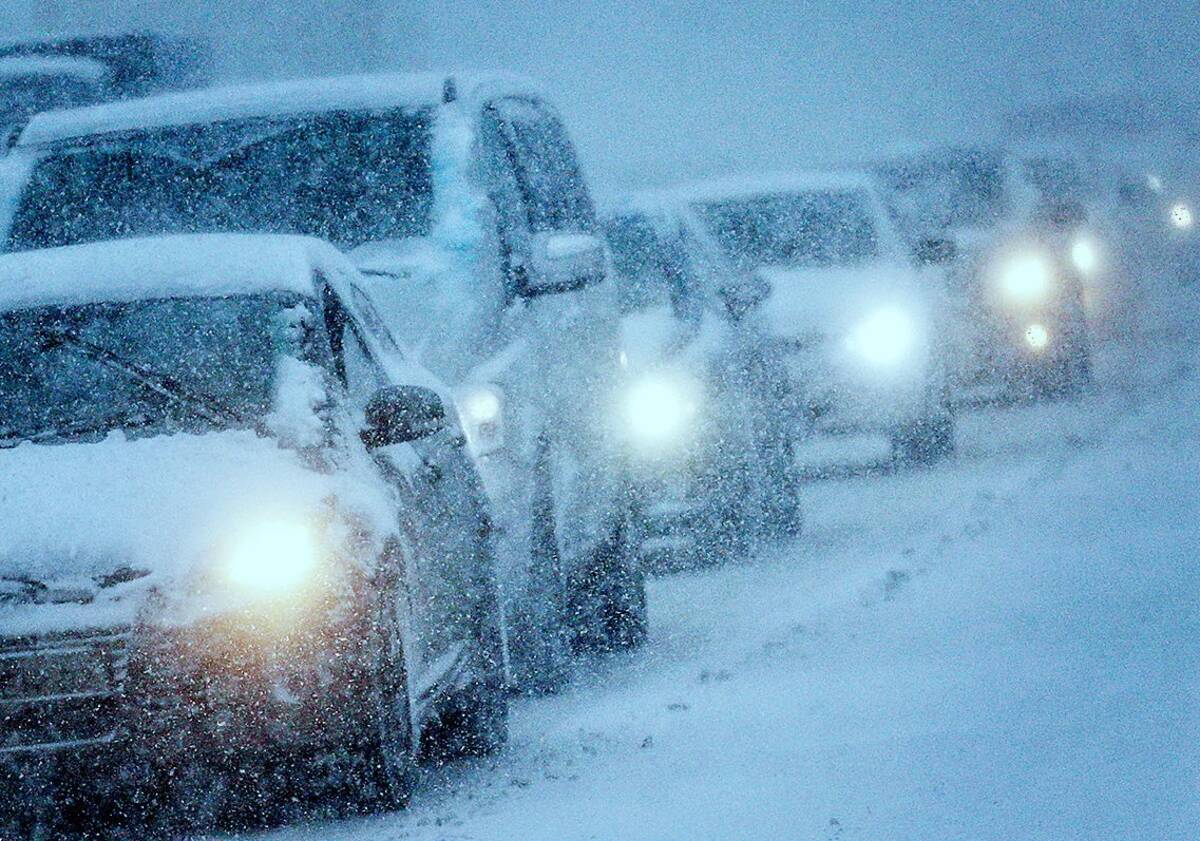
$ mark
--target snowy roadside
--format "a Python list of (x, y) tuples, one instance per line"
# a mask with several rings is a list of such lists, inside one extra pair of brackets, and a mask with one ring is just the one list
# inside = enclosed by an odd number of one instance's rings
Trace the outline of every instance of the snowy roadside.
[(1167, 360), (1195, 359), (1190, 345), (1159, 354), (1132, 345), (1113, 365), (1106, 390), (1082, 403), (989, 410), (965, 418), (959, 457), (935, 469), (814, 484), (808, 491), (809, 534), (796, 545), (764, 552), (755, 562), (668, 577), (652, 585), (653, 639), (646, 651), (593, 663), (574, 688), (555, 698), (521, 700), (514, 709), (512, 746), (500, 757), (430, 773), (407, 814), (283, 829), (263, 837), (293, 841), (368, 839), (666, 839), (1191, 838), (1200, 818), (1200, 651), (1184, 642), (1200, 638), (1200, 574), (1197, 570), (1200, 459), (1193, 448), (1200, 430), (1195, 373)]

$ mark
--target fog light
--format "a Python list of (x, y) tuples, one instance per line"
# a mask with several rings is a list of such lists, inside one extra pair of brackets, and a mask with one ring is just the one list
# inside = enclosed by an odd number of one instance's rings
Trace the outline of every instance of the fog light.
[(1184, 202), (1179, 202), (1172, 207), (1170, 214), (1171, 224), (1177, 229), (1181, 230), (1190, 229), (1194, 223), (1192, 211), (1189, 206)]
[(1077, 269), (1084, 275), (1091, 275), (1099, 268), (1099, 252), (1096, 243), (1090, 238), (1086, 236), (1079, 236), (1072, 245), (1071, 254), (1072, 261)]
[(1049, 341), (1049, 334), (1047, 330), (1043, 325), (1035, 323), (1028, 326), (1024, 335), (1027, 343), (1034, 351), (1041, 351), (1046, 347)]

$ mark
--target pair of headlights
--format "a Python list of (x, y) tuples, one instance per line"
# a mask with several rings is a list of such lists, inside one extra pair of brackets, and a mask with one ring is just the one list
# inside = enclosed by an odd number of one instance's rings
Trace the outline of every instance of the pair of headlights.
[[(1019, 306), (1030, 306), (1044, 303), (1053, 294), (1057, 281), (1054, 263), (1049, 254), (1036, 250), (1030, 250), (1011, 254), (1001, 266), (998, 276), (1000, 289), (1010, 303)], [(1077, 271), (1085, 277), (1093, 276), (1100, 270), (1102, 262), (1102, 251), (1100, 245), (1089, 233), (1079, 233), (1071, 243), (1069, 253), (1070, 261)]]

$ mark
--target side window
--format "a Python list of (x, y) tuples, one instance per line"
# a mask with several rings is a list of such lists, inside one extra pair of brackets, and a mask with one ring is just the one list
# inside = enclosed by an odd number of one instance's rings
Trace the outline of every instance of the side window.
[(580, 170), (573, 146), (560, 120), (548, 107), (532, 100), (511, 98), (497, 101), (487, 108), (500, 126), (514, 168), (530, 230), (534, 232), (575, 230), (594, 231), (596, 227), (594, 208)]
[(387, 379), (375, 362), (359, 336), (356, 328), (349, 319), (345, 319), (342, 345), (346, 386), (351, 403), (357, 410), (362, 410), (376, 392), (387, 384)]
[(344, 386), (351, 405), (360, 412), (378, 389), (388, 384), (387, 378), (372, 357), (362, 340), (352, 319), (333, 293), (326, 288), (323, 299), (327, 332), (329, 336), (334, 368), (338, 378)]
[(480, 129), (480, 136), (483, 149), (488, 195), (497, 213), (499, 257), (506, 302), (515, 299), (526, 282), (526, 261), (529, 255), (529, 218), (517, 173), (518, 167), (515, 147), (506, 126), (495, 107), (488, 107), (483, 112)]

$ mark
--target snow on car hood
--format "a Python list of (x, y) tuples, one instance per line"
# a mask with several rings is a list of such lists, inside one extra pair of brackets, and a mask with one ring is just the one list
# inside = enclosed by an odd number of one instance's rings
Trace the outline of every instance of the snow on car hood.
[(639, 374), (666, 365), (675, 365), (689, 370), (693, 373), (701, 373), (712, 356), (718, 352), (728, 330), (726, 324), (713, 314), (707, 312), (699, 323), (685, 322), (673, 316), (668, 306), (664, 305), (627, 314), (620, 321), (621, 348), (624, 355), (624, 365), (630, 373)]
[(924, 318), (928, 309), (928, 291), (922, 286), (934, 280), (919, 276), (915, 270), (900, 262), (877, 261), (854, 266), (808, 268), (760, 267), (756, 273), (771, 286), (771, 292), (761, 306), (762, 319), (770, 333), (778, 338), (797, 339), (842, 335), (861, 319), (881, 307), (897, 307), (912, 311), (915, 318)]
[(45, 583), (96, 581), (123, 569), (145, 572), (144, 582), (166, 590), (188, 586), (238, 533), (268, 518), (320, 518), (335, 498), (339, 513), (379, 526), (386, 525), (387, 503), (382, 486), (352, 482), (346, 473), (322, 473), (303, 464), (300, 454), (249, 431), (224, 431), (200, 435), (184, 434), (128, 439), (118, 431), (97, 442), (50, 445), (27, 443), (0, 452), (0, 577)]

